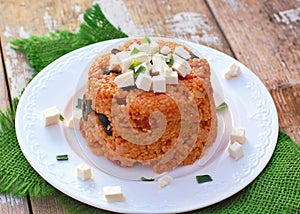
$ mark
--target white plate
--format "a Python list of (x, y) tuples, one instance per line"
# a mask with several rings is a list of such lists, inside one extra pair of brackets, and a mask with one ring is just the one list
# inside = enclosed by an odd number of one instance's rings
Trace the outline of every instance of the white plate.
[[(157, 182), (145, 182), (123, 179), (106, 173), (93, 166), (93, 179), (83, 182), (78, 179), (75, 172), (77, 165), (83, 161), (89, 162), (77, 142), (69, 136), (61, 124), (48, 127), (44, 127), (41, 122), (40, 115), (43, 110), (54, 105), (67, 114), (70, 105), (70, 100), (78, 91), (78, 84), (83, 72), (87, 70), (93, 59), (110, 46), (122, 42), (128, 39), (119, 39), (102, 42), (79, 49), (64, 56), (49, 65), (35, 77), (27, 87), (22, 96), (19, 103), (16, 116), (16, 131), (20, 146), (26, 158), (33, 167), (45, 180), (64, 193), (80, 201), (96, 207), (112, 211), (128, 213), (175, 213), (188, 211), (205, 207), (214, 204), (231, 196), (245, 187), (259, 175), (270, 159), (276, 145), (278, 133), (278, 121), (276, 109), (270, 94), (258, 78), (246, 67), (229, 56), (210, 48), (186, 41), (176, 41), (187, 45), (203, 55), (208, 60), (217, 80), (222, 88), (219, 94), (224, 94), (224, 99), (229, 106), (228, 114), (219, 116), (225, 125), (220, 125), (225, 133), (221, 133), (222, 140), (215, 153), (203, 166), (195, 165), (183, 167), (173, 172), (175, 179), (169, 186), (159, 190)], [(244, 157), (237, 161), (230, 157), (228, 151), (229, 144), (228, 137), (231, 127), (245, 127), (247, 139), (243, 146), (245, 153)], [(118, 202), (110, 203), (106, 201), (102, 191), (103, 186), (121, 185), (126, 198), (125, 202)], [(242, 73), (239, 77), (226, 81), (222, 75), (230, 63), (236, 63), (241, 67)], [(202, 174), (209, 174), (213, 178), (212, 182), (197, 184), (195, 177)], [(69, 161), (56, 161), (56, 154), (68, 154)], [(226, 121), (229, 116), (228, 124)]]

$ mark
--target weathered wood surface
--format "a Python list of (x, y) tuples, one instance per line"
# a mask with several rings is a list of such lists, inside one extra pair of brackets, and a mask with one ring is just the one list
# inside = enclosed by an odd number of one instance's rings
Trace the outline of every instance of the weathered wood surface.
[[(206, 0), (192, 0), (188, 1), (176, 0), (159, 0), (155, 1), (143, 0), (109, 0), (88, 1), (72, 0), (60, 1), (48, 0), (42, 1), (28, 0), (20, 1), (12, 0), (8, 1), (0, 0), (0, 32), (1, 50), (3, 62), (0, 58), (0, 109), (5, 108), (9, 103), (8, 89), (12, 97), (19, 96), (21, 91), (25, 86), (32, 73), (32, 69), (28, 65), (23, 54), (17, 53), (9, 48), (9, 41), (15, 38), (27, 37), (31, 34), (38, 35), (44, 35), (48, 32), (57, 29), (66, 29), (74, 31), (78, 28), (84, 11), (94, 3), (99, 3), (107, 18), (114, 24), (130, 36), (141, 36), (145, 35), (175, 37), (188, 40), (212, 47), (236, 58), (252, 70), (265, 84), (273, 98), (278, 110), (280, 129), (287, 132), (290, 136), (300, 144), (300, 16), (300, 3), (296, 0), (287, 1), (275, 0), (256, 1), (252, 0), (224, 0), (220, 1)], [(21, 199), (21, 206), (17, 208), (12, 201), (20, 200), (10, 196), (1, 195), (0, 206), (0, 213), (65, 213), (63, 207), (52, 197), (40, 199)]]

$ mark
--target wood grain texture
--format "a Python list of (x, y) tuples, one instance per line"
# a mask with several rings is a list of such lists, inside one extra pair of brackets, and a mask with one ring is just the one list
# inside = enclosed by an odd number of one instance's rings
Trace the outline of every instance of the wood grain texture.
[(10, 194), (0, 194), (0, 213), (3, 214), (26, 214), (30, 212), (29, 209), (28, 205), (27, 200), (26, 198), (19, 198), (15, 197)]
[(0, 0), (0, 6), (1, 16), (0, 27), (2, 46), (4, 53), (5, 64), (8, 77), (9, 85), (12, 97), (16, 97), (20, 95), (21, 90), (25, 87), (32, 74), (32, 69), (29, 67), (23, 54), (17, 53), (9, 48), (9, 41), (15, 38), (25, 37), (25, 38), (32, 34), (37, 35), (46, 35), (49, 31), (53, 31), (56, 29), (65, 29), (75, 31), (79, 27), (80, 19), (82, 19), (82, 15), (86, 9), (92, 5), (92, 1), (69, 0), (65, 1), (61, 0), (55, 1), (50, 0), (38, 1), (33, 0), (15, 1), (17, 0), (10, 1)]
[(300, 144), (300, 76), (300, 45), (299, 41), (300, 29), (299, 1), (289, 1), (271, 0), (259, 1), (251, 0), (231, 1), (229, 0), (219, 1), (207, 0), (224, 33), (237, 59), (247, 66), (259, 77), (269, 90), (275, 102), (278, 112), (280, 125), (280, 129), (287, 132), (294, 140)]
[(47, 196), (49, 197), (37, 198), (31, 198), (32, 212), (35, 214), (63, 214), (67, 213), (65, 209), (62, 204), (58, 202), (56, 198), (52, 196)]
[[(0, 50), (0, 110), (5, 110), (9, 105), (9, 101), (7, 87), (5, 74), (2, 59), (2, 54)], [(0, 42), (0, 48), (1, 46), (1, 40)]]

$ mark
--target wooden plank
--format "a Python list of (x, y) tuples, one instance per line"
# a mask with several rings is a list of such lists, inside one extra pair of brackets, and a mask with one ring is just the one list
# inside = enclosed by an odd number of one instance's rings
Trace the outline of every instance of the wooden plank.
[(300, 85), (300, 29), (299, 25), (300, 17), (300, 10), (299, 1), (282, 1), (278, 0), (270, 1), (262, 1), (248, 0), (234, 1), (230, 0), (218, 1), (209, 0), (207, 1), (219, 23), (237, 58), (240, 61), (250, 68), (263, 82), (271, 93), (277, 108), (279, 116), (280, 129), (286, 132), (299, 144), (300, 144)]
[[(2, 58), (2, 54), (0, 51), (0, 110), (5, 110), (9, 104), (9, 100), (8, 96), (7, 85), (4, 71), (3, 66)], [(0, 43), (1, 44), (1, 40)], [(1, 48), (1, 45), (0, 46)]]
[[(48, 32), (57, 29), (66, 29), (74, 31), (79, 27), (80, 20), (86, 8), (92, 6), (92, 1), (69, 0), (67, 1), (49, 1), (51, 0), (44, 1), (26, 0), (21, 2), (16, 0), (11, 1), (2, 1), (0, 4), (0, 9), (1, 13), (0, 18), (0, 30), (1, 34), (2, 50), (4, 54), (4, 60), (5, 68), (8, 77), (9, 87), (12, 97), (17, 97), (26, 85), (32, 74), (32, 69), (28, 66), (25, 55), (20, 53), (17, 53), (9, 48), (9, 41), (15, 38), (27, 37), (31, 34), (38, 35), (44, 35)], [(43, 198), (31, 198), (31, 208), (34, 213), (65, 213), (64, 208), (52, 197), (47, 197)], [(12, 206), (8, 206), (4, 204), (1, 208), (0, 213), (29, 213), (28, 209), (26, 210), (16, 209)], [(12, 198), (10, 201), (16, 200)]]
[[(0, 213), (10, 214), (17, 213), (29, 213), (29, 209), (27, 201), (27, 198), (20, 198), (14, 197), (10, 194), (0, 194)], [(7, 89), (7, 85), (6, 83), (4, 70), (2, 60), (2, 55), (0, 50), (0, 110), (5, 110), (9, 105), (9, 101)]]
[(29, 210), (28, 204), (26, 198), (20, 198), (14, 197), (10, 194), (0, 194), (0, 213), (5, 214), (23, 214), (31, 212)]

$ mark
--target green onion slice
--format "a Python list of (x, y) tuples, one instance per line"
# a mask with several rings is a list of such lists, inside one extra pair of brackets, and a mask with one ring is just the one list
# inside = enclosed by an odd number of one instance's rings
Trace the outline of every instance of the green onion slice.
[(145, 68), (147, 67), (141, 66), (136, 70), (138, 71), (135, 71), (134, 76), (134, 78), (137, 78), (140, 73), (144, 73), (147, 69)]
[(143, 63), (135, 59), (133, 59), (133, 61), (129, 68), (129, 69), (133, 69), (132, 70), (137, 66)]
[(61, 119), (59, 120), (63, 122), (64, 121), (64, 117), (60, 114), (59, 119)]
[(80, 97), (79, 99), (78, 97), (77, 102), (76, 108), (81, 109), (82, 107), (82, 103), (83, 101)]
[(66, 154), (62, 154), (64, 155), (58, 155), (56, 156), (56, 160), (60, 161), (64, 160), (68, 160), (68, 155)]
[(141, 177), (141, 181), (151, 182), (155, 180), (154, 178), (149, 178)]
[(168, 65), (173, 65), (174, 61), (173, 55), (172, 54), (168, 54), (165, 60)]
[(223, 110), (227, 108), (228, 108), (228, 107), (227, 103), (224, 102), (222, 103), (216, 107), (216, 110), (219, 111)]
[(132, 55), (136, 54), (140, 52), (140, 50), (136, 48), (134, 48), (131, 53), (130, 55)]
[(197, 176), (196, 177), (197, 183), (199, 184), (212, 181), (212, 179), (210, 175), (199, 175)]
[(142, 43), (145, 43), (150, 44), (151, 42), (150, 38), (148, 37), (144, 37), (144, 40), (143, 38)]

